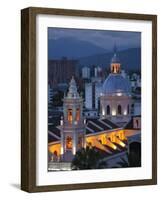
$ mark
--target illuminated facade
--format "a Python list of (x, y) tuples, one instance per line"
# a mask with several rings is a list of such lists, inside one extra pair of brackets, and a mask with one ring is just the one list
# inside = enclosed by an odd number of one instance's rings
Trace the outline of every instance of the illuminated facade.
[[(107, 119), (97, 119), (87, 120), (85, 129), (86, 135), (84, 135), (85, 139), (85, 145), (90, 147), (94, 147), (98, 149), (104, 154), (105, 154), (105, 159), (110, 167), (114, 167), (116, 163), (115, 164), (114, 160), (118, 161), (121, 157), (126, 155), (127, 151), (129, 151), (129, 145), (134, 142), (140, 143), (141, 141), (141, 116), (136, 116), (131, 118), (131, 120), (127, 123), (125, 127), (123, 128), (118, 127), (115, 123), (113, 123)], [(51, 170), (58, 170), (61, 166), (61, 170), (66, 170), (70, 167), (65, 165), (72, 161), (73, 160), (62, 159), (61, 151), (62, 147), (61, 142), (61, 135), (60, 138), (53, 142), (50, 142), (48, 148), (49, 146), (49, 152), (53, 155), (51, 159), (50, 157), (49, 163)], [(67, 141), (70, 149), (72, 148), (71, 145), (71, 141)], [(56, 135), (52, 134), (52, 135), (54, 139)], [(60, 163), (57, 161), (60, 161), (61, 165), (56, 163)], [(111, 164), (111, 159), (113, 159), (112, 163)], [(53, 158), (54, 155), (54, 160)], [(72, 158), (71, 156), (70, 159)], [(65, 164), (64, 163), (65, 160)]]
[[(117, 55), (116, 50), (112, 59), (110, 68), (111, 72), (107, 78), (104, 82), (100, 98), (100, 115), (95, 118), (88, 118), (87, 116), (85, 121), (83, 114), (83, 104), (84, 102), (82, 98), (78, 93), (76, 83), (73, 77), (70, 82), (68, 94), (63, 98), (63, 117), (61, 118), (60, 125), (56, 127), (52, 130), (48, 132), (48, 139), (52, 138), (49, 142), (48, 147), (49, 152), (52, 156), (49, 159), (49, 169), (54, 170), (71, 170), (70, 165), (77, 151), (82, 148), (86, 148), (86, 146), (93, 147), (100, 151), (105, 155), (104, 160), (109, 167), (116, 167), (115, 161), (119, 161), (122, 155), (126, 157), (126, 153), (129, 151), (129, 147), (130, 143), (135, 142), (141, 143), (141, 115), (131, 116), (132, 99), (131, 96), (130, 85), (127, 79), (121, 75), (121, 65)], [(88, 91), (87, 96), (91, 94)]]
[(76, 83), (73, 77), (72, 78), (70, 82), (69, 90), (67, 96), (64, 97), (63, 102), (63, 115), (64, 115), (61, 121), (61, 127), (60, 125), (61, 135), (61, 160), (65, 161), (67, 162), (72, 160), (75, 154), (80, 148), (85, 147), (85, 129), (84, 120), (82, 114), (83, 105), (83, 101), (82, 97), (80, 97), (77, 91), (77, 88)]
[(104, 82), (101, 96), (100, 97), (101, 118), (106, 118), (115, 122), (115, 123), (119, 123), (128, 122), (131, 116), (131, 103), (132, 105), (131, 97), (130, 84), (128, 80), (124, 77), (122, 76), (121, 71), (121, 65), (119, 59), (117, 55), (117, 51), (115, 49), (114, 55), (111, 61), (111, 67), (110, 65), (111, 72)]

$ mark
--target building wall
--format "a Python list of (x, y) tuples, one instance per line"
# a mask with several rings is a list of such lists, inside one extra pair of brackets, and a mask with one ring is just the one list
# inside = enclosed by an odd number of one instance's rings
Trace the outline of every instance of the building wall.
[(90, 68), (88, 67), (83, 67), (82, 70), (82, 78), (87, 79), (91, 78), (90, 77)]
[(88, 109), (93, 109), (91, 108), (98, 109), (99, 105), (99, 98), (101, 94), (102, 90), (102, 83), (100, 82), (94, 82), (92, 83), (86, 83), (85, 86), (85, 107)]
[(90, 83), (86, 83), (85, 86), (85, 107), (89, 109), (92, 109), (92, 104), (93, 106), (92, 101), (92, 84)]
[[(118, 96), (114, 95), (116, 96), (102, 96), (100, 97), (101, 109), (101, 116), (102, 118), (106, 118), (106, 117), (113, 121), (117, 123), (118, 122), (123, 121), (127, 122), (130, 118), (131, 103), (131, 97), (127, 96)], [(119, 104), (121, 107), (121, 114), (118, 113), (118, 108)], [(110, 108), (110, 112), (108, 116), (107, 110), (107, 106), (111, 107)], [(128, 111), (128, 104), (129, 106), (129, 114)]]
[(51, 86), (52, 87), (58, 84), (59, 83), (68, 83), (73, 75), (77, 74), (76, 73), (77, 60), (69, 60), (65, 58), (61, 60), (49, 60), (48, 65), (48, 80)]
[[(129, 131), (118, 129), (120, 130), (108, 131), (101, 132), (97, 134), (96, 133), (87, 135), (85, 137), (87, 147), (88, 146), (94, 146), (103, 150), (107, 152), (109, 151), (100, 143), (107, 145), (113, 149), (115, 149), (115, 145), (111, 142), (114, 142), (119, 143), (119, 140), (117, 140), (116, 136), (119, 136), (120, 141), (121, 140), (125, 140), (127, 135), (129, 137), (133, 135), (133, 133), (137, 132), (139, 131), (127, 130)], [(49, 150), (52, 154), (55, 151), (57, 151), (59, 156), (61, 153), (60, 147), (61, 149), (60, 140), (59, 142), (51, 143), (49, 143)], [(71, 135), (72, 137), (72, 132)]]

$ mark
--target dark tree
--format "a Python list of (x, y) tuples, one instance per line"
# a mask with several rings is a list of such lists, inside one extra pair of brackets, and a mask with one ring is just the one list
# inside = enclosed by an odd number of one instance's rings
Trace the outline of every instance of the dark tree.
[(57, 94), (56, 93), (53, 97), (53, 105), (56, 106), (62, 106), (63, 104), (62, 100), (64, 95), (65, 94), (61, 91), (58, 91)]
[(100, 153), (97, 149), (90, 147), (85, 148), (87, 149), (83, 148), (77, 152), (72, 162), (72, 169), (78, 170), (89, 169), (98, 169), (107, 168), (106, 162), (102, 161), (102, 156), (101, 151)]

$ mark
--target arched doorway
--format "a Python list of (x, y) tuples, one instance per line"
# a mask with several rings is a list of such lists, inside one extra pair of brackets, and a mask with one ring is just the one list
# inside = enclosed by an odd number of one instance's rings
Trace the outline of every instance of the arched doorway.
[(73, 137), (67, 136), (66, 141), (66, 148), (67, 150), (72, 149), (72, 138)]

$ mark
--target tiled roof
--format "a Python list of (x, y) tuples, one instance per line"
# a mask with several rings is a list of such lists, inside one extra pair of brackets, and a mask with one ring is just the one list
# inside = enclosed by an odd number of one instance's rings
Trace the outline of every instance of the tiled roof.
[(114, 129), (119, 128), (118, 126), (109, 120), (105, 119), (88, 119), (87, 121), (86, 134), (99, 132), (104, 131), (110, 130)]
[(60, 135), (60, 131), (57, 127), (53, 126), (48, 126), (48, 130), (54, 134), (58, 137), (60, 138), (61, 134)]
[(103, 119), (102, 121), (109, 125), (109, 127), (110, 125), (112, 129), (117, 128), (119, 128), (116, 124), (111, 121), (107, 119)]
[(133, 119), (132, 119), (125, 125), (124, 129), (133, 129)]
[(59, 139), (57, 139), (54, 135), (49, 132), (48, 133), (48, 143), (59, 141)]
[(124, 129), (137, 129), (133, 127), (133, 119), (136, 118), (141, 117), (141, 115), (135, 115), (137, 116), (132, 116), (131, 120), (124, 126)]
[[(86, 134), (89, 134), (93, 133), (93, 134), (98, 132), (110, 130), (114, 129), (119, 128), (117, 125), (110, 121), (106, 119), (87, 119), (86, 128)], [(49, 132), (53, 133), (56, 137), (58, 139), (60, 139), (61, 135), (60, 130), (56, 127), (52, 125), (49, 125), (48, 128)]]

